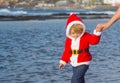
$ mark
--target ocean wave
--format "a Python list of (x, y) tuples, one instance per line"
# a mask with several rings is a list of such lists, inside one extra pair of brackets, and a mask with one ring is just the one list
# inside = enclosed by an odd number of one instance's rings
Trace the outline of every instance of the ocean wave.
[(19, 10), (15, 11), (11, 11), (8, 9), (0, 9), (0, 15), (27, 15), (28, 14), (27, 11)]
[(39, 20), (54, 19), (66, 19), (69, 15), (72, 11), (73, 12), (79, 15), (81, 18), (86, 19), (90, 19), (105, 18), (109, 18), (116, 12), (111, 10), (107, 11), (103, 10), (99, 11), (95, 10), (62, 10), (58, 9), (60, 10), (56, 9), (20, 9), (16, 8), (12, 9), (8, 8), (10, 9), (5, 8), (7, 9), (0, 9), (0, 20), (3, 21), (19, 20)]
[(104, 11), (99, 11), (93, 10), (95, 11), (91, 10), (58, 10), (48, 9), (50, 10), (46, 9), (9, 9), (5, 8), (7, 9), (0, 9), (0, 15), (46, 15), (59, 14), (63, 13), (68, 14), (72, 12), (73, 12), (77, 14), (114, 14), (114, 11), (108, 11), (102, 10)]

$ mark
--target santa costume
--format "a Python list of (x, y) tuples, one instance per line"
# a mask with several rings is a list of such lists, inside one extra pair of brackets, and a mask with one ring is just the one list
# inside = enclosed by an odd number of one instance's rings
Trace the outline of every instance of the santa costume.
[[(79, 18), (76, 14), (72, 13), (71, 13), (67, 20), (66, 27), (66, 38), (64, 50), (63, 54), (60, 61), (61, 64), (66, 65), (69, 61), (73, 67), (73, 72), (72, 83), (85, 83), (84, 78), (85, 72), (87, 71), (88, 67), (89, 64), (92, 59), (92, 57), (89, 51), (89, 45), (92, 44), (90, 45), (95, 45), (99, 43), (101, 35), (101, 32), (96, 32), (96, 31), (95, 29), (93, 35), (87, 32), (85, 32), (85, 28), (86, 28), (81, 18)], [(84, 28), (82, 34), (76, 39), (72, 38), (69, 34), (70, 29), (73, 24), (81, 24)], [(75, 79), (77, 78), (79, 77), (79, 79)], [(78, 70), (75, 69), (80, 69)], [(75, 74), (76, 73), (78, 74)], [(80, 78), (81, 77), (83, 78)]]

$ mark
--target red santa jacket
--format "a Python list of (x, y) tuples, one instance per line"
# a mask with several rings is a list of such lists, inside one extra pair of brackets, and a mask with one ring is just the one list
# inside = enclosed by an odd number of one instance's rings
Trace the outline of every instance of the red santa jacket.
[[(98, 36), (94, 34), (92, 35), (87, 32), (86, 31), (80, 39), (79, 50), (80, 50), (88, 48), (89, 50), (89, 45), (92, 44), (90, 45), (95, 45), (99, 43), (100, 39), (101, 36)], [(73, 49), (71, 49), (71, 44), (72, 40), (71, 39), (67, 37), (65, 43), (64, 51), (62, 56), (61, 59), (63, 61), (66, 63), (70, 62), (70, 57), (73, 55), (69, 52)], [(92, 56), (91, 56), (90, 52), (83, 52), (79, 54), (78, 57), (77, 63), (78, 61), (78, 63), (90, 61), (92, 60)]]

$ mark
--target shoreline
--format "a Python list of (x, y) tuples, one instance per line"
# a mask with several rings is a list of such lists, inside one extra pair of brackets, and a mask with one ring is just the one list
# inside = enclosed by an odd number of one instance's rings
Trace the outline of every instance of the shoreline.
[[(0, 15), (0, 21), (20, 21), (24, 20), (22, 21), (29, 20), (42, 20), (55, 19), (67, 19), (69, 15), (70, 14), (63, 13), (58, 14), (46, 15), (34, 15), (36, 16), (32, 15), (28, 15), (30, 16), (25, 15), (15, 16), (11, 15), (7, 16), (3, 15)], [(112, 17), (112, 15), (106, 14), (76, 14), (83, 19), (106, 19)]]

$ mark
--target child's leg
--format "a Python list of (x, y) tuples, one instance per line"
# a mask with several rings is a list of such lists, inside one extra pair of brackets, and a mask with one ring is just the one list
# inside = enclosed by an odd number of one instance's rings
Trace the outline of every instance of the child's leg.
[(87, 71), (89, 66), (87, 65), (79, 65), (81, 66), (73, 67), (73, 75), (71, 81), (71, 83), (85, 83), (84, 77), (86, 72)]

